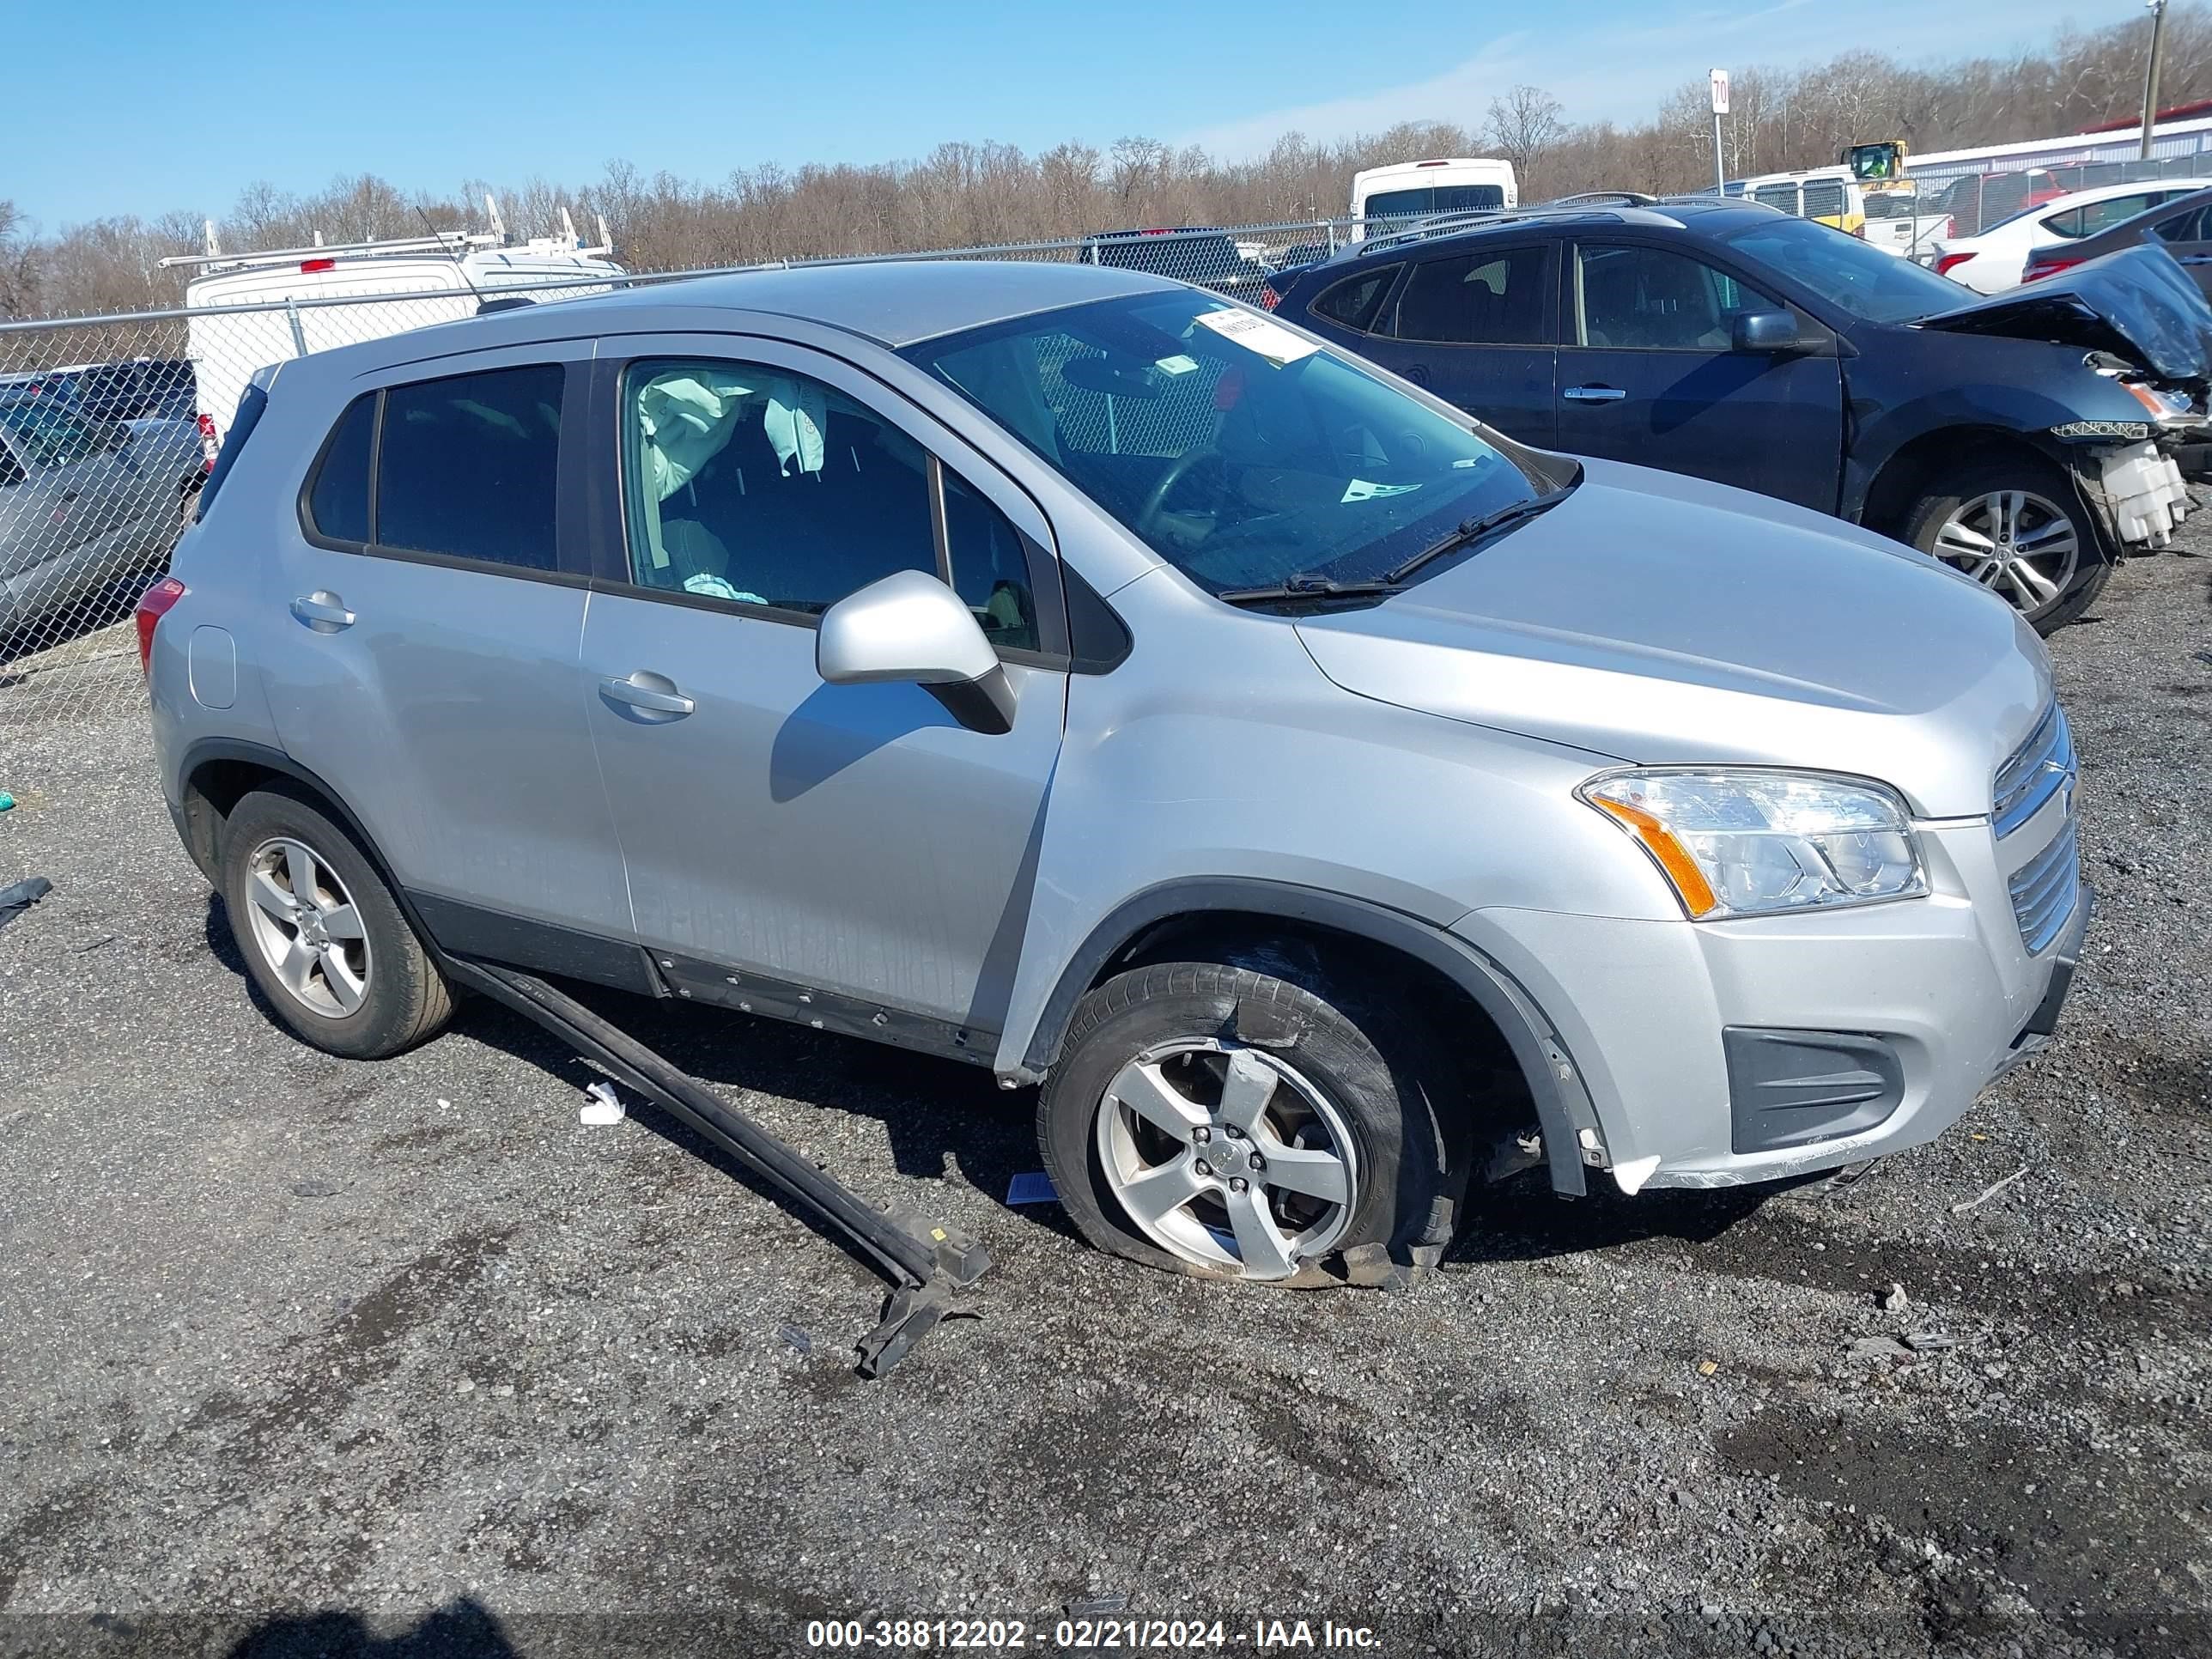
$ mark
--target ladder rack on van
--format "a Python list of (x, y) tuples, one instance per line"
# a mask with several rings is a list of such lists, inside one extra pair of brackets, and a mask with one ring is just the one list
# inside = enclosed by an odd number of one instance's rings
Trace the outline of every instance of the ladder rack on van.
[(157, 262), (161, 268), (222, 266), (240, 269), (283, 264), (303, 259), (359, 254), (375, 255), (430, 252), (459, 256), (473, 249), (501, 246), (502, 239), (494, 235), (453, 231), (417, 237), (386, 239), (344, 244), (328, 244), (234, 254), (215, 253), (165, 256)]

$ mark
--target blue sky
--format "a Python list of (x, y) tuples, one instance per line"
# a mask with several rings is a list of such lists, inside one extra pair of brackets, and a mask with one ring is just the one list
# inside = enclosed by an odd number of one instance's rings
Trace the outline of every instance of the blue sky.
[(1576, 118), (1644, 119), (1670, 89), (1712, 65), (1796, 64), (1869, 44), (1929, 59), (2039, 44), (2069, 19), (2088, 27), (2142, 17), (2141, 0), (1552, 0), (1550, 6), (1423, 0), (1346, 8), (1340, 0), (1279, 0), (1206, 9), (1185, 0), (1094, 0), (1079, 6), (966, 5), (609, 0), (380, 0), (349, 6), (130, 0), (11, 0), (3, 27), (19, 80), (60, 96), (70, 112), (48, 124), (21, 124), (0, 168), (0, 191), (48, 229), (114, 213), (222, 212), (249, 180), (314, 191), (341, 173), (376, 172), (406, 190), (454, 191), (464, 179), (589, 181), (613, 158), (697, 179), (764, 163), (915, 157), (945, 139), (996, 139), (1036, 149), (1070, 137), (1103, 145), (1129, 132), (1248, 154), (1292, 126), (1324, 138), (1429, 116), (1476, 124), (1492, 94), (1522, 80), (1550, 89)]

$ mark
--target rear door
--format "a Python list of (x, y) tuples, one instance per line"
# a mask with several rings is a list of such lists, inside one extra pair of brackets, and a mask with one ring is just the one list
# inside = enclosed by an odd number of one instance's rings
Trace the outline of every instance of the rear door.
[(1590, 238), (1574, 245), (1564, 287), (1565, 339), (1559, 351), (1559, 448), (1714, 479), (1831, 513), (1838, 505), (1843, 442), (1841, 368), (1832, 335), (1805, 313), (1794, 313), (1811, 349), (1793, 354), (1736, 352), (1731, 347), (1733, 324), (1741, 314), (1794, 309), (1759, 290), (1730, 269), (1675, 247)]
[(272, 615), (263, 628), (272, 713), (286, 750), (320, 775), (362, 820), (444, 945), (616, 983), (636, 961), (621, 862), (582, 715), (578, 656), (588, 583), (572, 470), (585, 416), (588, 341), (467, 354), (366, 378), (328, 434), (303, 491), (299, 528), (283, 538), (281, 582), (267, 586)]
[(1539, 239), (1508, 246), (1486, 242), (1475, 249), (1414, 259), (1372, 322), (1370, 337), (1357, 346), (1364, 354), (1522, 442), (1549, 447), (1556, 434), (1557, 242)]

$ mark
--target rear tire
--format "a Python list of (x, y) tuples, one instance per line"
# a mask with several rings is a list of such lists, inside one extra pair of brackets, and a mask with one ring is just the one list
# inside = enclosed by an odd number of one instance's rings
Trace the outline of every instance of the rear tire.
[(1060, 1057), (1040, 1095), (1037, 1132), (1044, 1161), (1063, 1206), (1087, 1241), (1103, 1251), (1165, 1270), (1297, 1288), (1377, 1280), (1413, 1262), (1415, 1247), (1447, 1243), (1450, 1229), (1432, 1091), (1449, 1073), (1424, 1032), (1381, 997), (1358, 998), (1317, 978), (1304, 985), (1243, 966), (1174, 961), (1136, 967), (1092, 989), (1077, 1007)]
[(2039, 634), (2047, 635), (2084, 614), (2102, 591), (2113, 568), (2104, 557), (2097, 529), (2072, 480), (2058, 466), (2035, 456), (1988, 454), (1936, 478), (1906, 516), (1903, 540), (1969, 575), (2010, 602)]
[(225, 824), (218, 875), (228, 921), (250, 976), (287, 1025), (305, 1042), (337, 1055), (365, 1060), (388, 1058), (418, 1045), (443, 1028), (453, 1011), (450, 991), (377, 870), (349, 834), (301, 793), (280, 787), (250, 793), (239, 801)]

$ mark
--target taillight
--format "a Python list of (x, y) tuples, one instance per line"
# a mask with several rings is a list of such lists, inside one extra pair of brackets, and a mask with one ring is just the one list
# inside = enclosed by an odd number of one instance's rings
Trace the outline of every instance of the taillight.
[(2023, 283), (2041, 279), (2074, 267), (2084, 262), (2077, 258), (2057, 258), (2050, 260), (2039, 259), (2032, 260), (2025, 269), (2022, 279)]
[(1259, 302), (1262, 308), (1273, 312), (1279, 305), (1282, 296), (1269, 285), (1263, 283), (1260, 293)]
[(134, 613), (143, 674), (150, 678), (150, 655), (156, 629), (161, 618), (188, 591), (185, 584), (173, 576), (165, 576), (149, 587), (138, 600)]
[(319, 258), (302, 261), (298, 268), (302, 274), (317, 274), (332, 271), (336, 269), (336, 260), (332, 258)]
[(203, 412), (197, 415), (197, 422), (204, 458), (204, 471), (212, 471), (221, 448), (221, 440), (210, 414)]
[(1938, 257), (1934, 268), (1936, 274), (1947, 276), (1953, 270), (1976, 257), (1973, 251), (1943, 253)]

